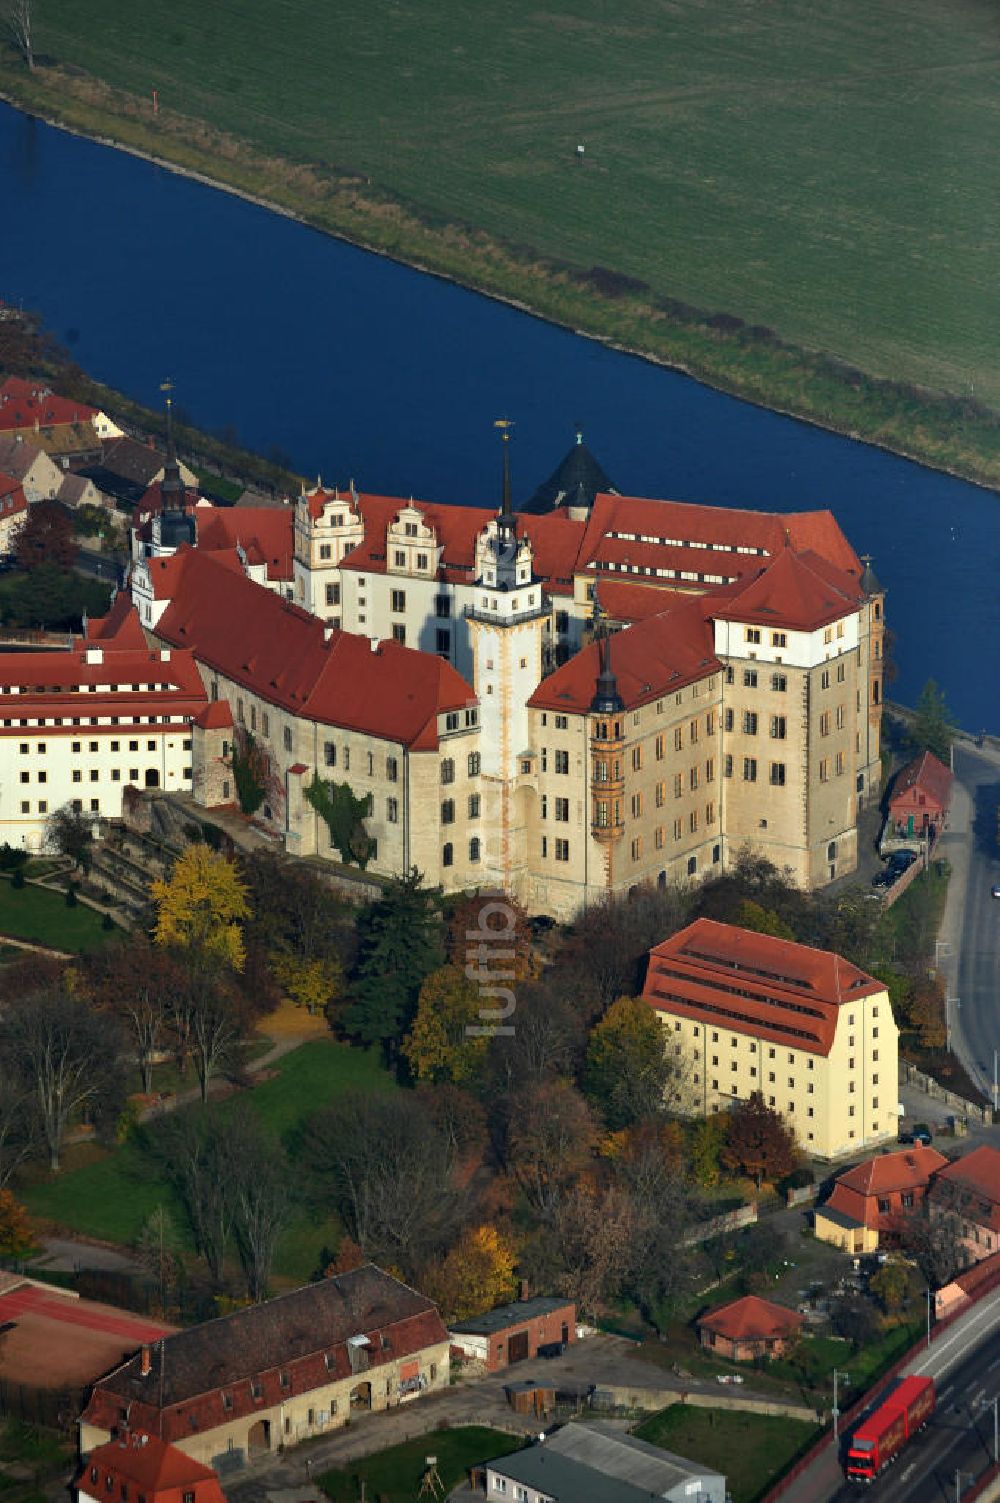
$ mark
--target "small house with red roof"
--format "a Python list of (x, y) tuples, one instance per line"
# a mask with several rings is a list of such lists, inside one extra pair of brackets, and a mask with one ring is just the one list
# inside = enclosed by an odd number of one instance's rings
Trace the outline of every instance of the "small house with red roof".
[(814, 1211), (815, 1236), (855, 1255), (874, 1251), (898, 1241), (900, 1219), (916, 1210), (924, 1200), (934, 1176), (948, 1164), (948, 1160), (932, 1146), (915, 1145), (871, 1158), (838, 1176), (828, 1199)]
[(953, 1212), (961, 1218), (961, 1241), (971, 1261), (976, 1262), (1000, 1250), (1000, 1150), (988, 1145), (983, 1145), (941, 1167), (935, 1174), (928, 1198), (928, 1208), (931, 1215)]
[(781, 1116), (810, 1156), (831, 1159), (897, 1136), (897, 1032), (885, 985), (836, 954), (702, 917), (651, 950), (642, 997), (661, 1020), (666, 1050), (678, 1061), (685, 1083), (684, 1107), (693, 1115), (710, 1115), (756, 1095)]
[(92, 1450), (78, 1472), (74, 1485), (78, 1503), (227, 1503), (215, 1470), (192, 1459), (179, 1448), (152, 1435), (123, 1426), (115, 1439)]
[(697, 1318), (696, 1325), (702, 1346), (710, 1350), (717, 1356), (739, 1361), (753, 1361), (782, 1355), (802, 1329), (806, 1318), (800, 1313), (754, 1295), (749, 1295), (712, 1310)]
[(227, 1455), (230, 1463), (277, 1451), (346, 1425), (353, 1414), (387, 1410), (449, 1386), (449, 1338), (434, 1303), (370, 1263), (165, 1337), (95, 1382), (80, 1421), (80, 1451), (85, 1458), (127, 1429), (145, 1432), (209, 1467)]
[(929, 751), (924, 751), (897, 773), (889, 799), (890, 820), (896, 834), (905, 837), (919, 837), (940, 832), (944, 825), (950, 808), (954, 778), (952, 772)]

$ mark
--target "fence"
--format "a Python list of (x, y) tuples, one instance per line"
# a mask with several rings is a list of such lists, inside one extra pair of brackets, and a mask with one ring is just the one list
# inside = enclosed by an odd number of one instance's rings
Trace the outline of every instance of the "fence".
[(991, 1107), (970, 1102), (955, 1093), (948, 1090), (935, 1080), (901, 1058), (899, 1062), (900, 1073), (903, 1081), (919, 1089), (929, 1096), (957, 1109), (964, 1115), (987, 1125), (993, 1123), (994, 1117)]
[(758, 1219), (758, 1207), (755, 1201), (748, 1205), (739, 1207), (711, 1218), (698, 1226), (695, 1230), (683, 1239), (682, 1246), (691, 1246), (718, 1236), (726, 1234), (756, 1223)]
[(38, 1388), (0, 1377), (0, 1413), (25, 1423), (68, 1432), (76, 1422), (85, 1402), (87, 1389), (52, 1389)]

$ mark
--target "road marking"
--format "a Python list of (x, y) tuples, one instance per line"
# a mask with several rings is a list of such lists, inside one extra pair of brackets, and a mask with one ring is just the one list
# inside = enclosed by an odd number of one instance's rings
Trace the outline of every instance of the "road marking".
[(906, 1481), (916, 1468), (916, 1463), (912, 1462), (900, 1475), (900, 1481)]
[(1000, 1364), (1000, 1356), (992, 1362), (987, 1366), (986, 1371), (990, 1372), (997, 1368)]
[(952, 1384), (947, 1387), (942, 1389), (939, 1394), (939, 1399), (944, 1400), (952, 1391)]

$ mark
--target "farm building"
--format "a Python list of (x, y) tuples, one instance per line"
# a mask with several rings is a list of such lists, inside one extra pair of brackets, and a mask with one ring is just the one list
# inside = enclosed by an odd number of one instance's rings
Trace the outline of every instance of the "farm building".
[(481, 1362), (486, 1371), (497, 1372), (518, 1361), (534, 1359), (540, 1348), (560, 1343), (566, 1345), (576, 1340), (576, 1305), (559, 1297), (535, 1297), (514, 1302), (460, 1323), (448, 1332), (453, 1349), (467, 1360)]
[(124, 1423), (178, 1446), (189, 1456), (221, 1471), (346, 1424), (353, 1413), (383, 1410), (449, 1385), (448, 1335), (433, 1303), (370, 1263), (221, 1318), (166, 1336), (96, 1383), (80, 1422), (80, 1451), (84, 1455), (113, 1438)]

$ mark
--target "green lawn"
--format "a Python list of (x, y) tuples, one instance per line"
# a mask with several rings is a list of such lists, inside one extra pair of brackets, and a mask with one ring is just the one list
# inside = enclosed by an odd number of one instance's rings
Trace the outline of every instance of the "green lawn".
[(107, 943), (117, 931), (104, 931), (101, 915), (81, 903), (73, 908), (68, 908), (62, 895), (28, 885), (21, 889), (14, 889), (8, 880), (0, 880), (0, 935), (31, 941), (74, 952), (98, 948)]
[(639, 1438), (716, 1469), (725, 1474), (734, 1503), (753, 1503), (819, 1432), (816, 1426), (782, 1416), (765, 1416), (741, 1412), (673, 1405), (648, 1419), (634, 1433)]
[(148, 99), (155, 86), (162, 108), (205, 119), (269, 152), (342, 167), (442, 221), (475, 227), (584, 268), (600, 265), (648, 283), (654, 293), (772, 326), (795, 343), (832, 352), (875, 372), (1000, 401), (1000, 357), (992, 332), (1000, 323), (1000, 284), (994, 265), (995, 227), (1000, 218), (994, 110), (1000, 87), (1000, 51), (993, 8), (973, 0), (842, 0), (833, 8), (799, 0), (736, 5), (729, 0), (622, 0), (610, 9), (604, 0), (509, 0), (499, 8), (471, 0), (404, 6), (389, 0), (215, 0), (146, 5), (136, 26), (134, 0), (65, 0), (36, 8), (36, 50)]
[[(18, 1193), (31, 1214), (95, 1239), (128, 1245), (134, 1243), (145, 1221), (160, 1204), (168, 1207), (178, 1228), (185, 1227), (183, 1210), (152, 1156), (137, 1141), (103, 1152), (91, 1145), (67, 1156), (67, 1165), (58, 1175), (25, 1185)], [(314, 1040), (301, 1045), (277, 1063), (275, 1077), (229, 1101), (249, 1101), (267, 1127), (281, 1138), (294, 1131), (311, 1113), (331, 1101), (350, 1084), (372, 1090), (393, 1088), (393, 1079), (378, 1062), (377, 1055), (326, 1040)], [(303, 1204), (298, 1206), (279, 1243), (274, 1273), (280, 1280), (304, 1282), (313, 1274), (324, 1246), (336, 1246), (341, 1231), (333, 1215), (316, 1219)]]
[(473, 1426), (433, 1432), (353, 1463), (346, 1469), (326, 1472), (318, 1480), (332, 1503), (355, 1503), (360, 1496), (359, 1482), (363, 1478), (367, 1485), (367, 1497), (375, 1503), (413, 1503), (417, 1497), (427, 1455), (436, 1455), (438, 1472), (446, 1493), (463, 1479), (469, 1467), (521, 1448), (520, 1438), (484, 1427)]

